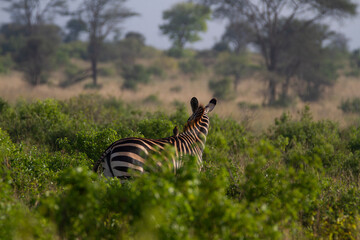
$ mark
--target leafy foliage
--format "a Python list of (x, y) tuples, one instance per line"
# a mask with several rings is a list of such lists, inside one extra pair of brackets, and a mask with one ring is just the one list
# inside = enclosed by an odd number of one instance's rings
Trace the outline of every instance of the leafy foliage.
[[(215, 115), (210, 116), (211, 123), (203, 158), (203, 166), (200, 172), (194, 158), (187, 156), (183, 157), (184, 165), (176, 174), (166, 163), (159, 167), (154, 163), (165, 160), (157, 154), (150, 157), (147, 165), (150, 172), (140, 175), (128, 182), (121, 182), (117, 179), (107, 179), (90, 172), (93, 163), (107, 146), (117, 139), (131, 136), (160, 138), (171, 135), (174, 126), (181, 127), (188, 119), (187, 107), (178, 103), (172, 113), (145, 113), (114, 98), (104, 98), (94, 95), (84, 95), (65, 101), (47, 100), (30, 103), (19, 101), (14, 105), (5, 104), (0, 115), (0, 198), (0, 234), (9, 239), (27, 238), (46, 239), (52, 238), (75, 239), (153, 238), (160, 239), (279, 239), (286, 237), (291, 239), (346, 238), (359, 238), (359, 222), (360, 132), (358, 128), (340, 129), (338, 125), (330, 121), (314, 121), (307, 106), (296, 119), (285, 113), (264, 133), (256, 135), (234, 120), (221, 118)], [(174, 150), (170, 148), (162, 154), (171, 156)]]
[(209, 82), (209, 87), (213, 92), (214, 96), (220, 99), (226, 100), (230, 100), (234, 98), (235, 96), (235, 92), (233, 86), (234, 84), (231, 78), (227, 77), (226, 77), (219, 81), (213, 80)]
[[(298, 54), (291, 53), (291, 51), (300, 51), (299, 55), (317, 53), (322, 52), (325, 42), (331, 34), (326, 34), (319, 37), (319, 34), (311, 34), (304, 38), (301, 36), (292, 37), (299, 34), (305, 36), (308, 31), (313, 32), (324, 19), (334, 17), (338, 19), (349, 17), (356, 14), (356, 3), (351, 0), (320, 1), (316, 0), (300, 1), (295, 3), (291, 0), (287, 0), (269, 1), (265, 0), (253, 1), (228, 1), (206, 0), (199, 0), (195, 2), (203, 3), (214, 10), (214, 16), (218, 18), (227, 19), (229, 23), (227, 30), (223, 36), (223, 40), (234, 45), (234, 50), (243, 48), (246, 44), (251, 43), (258, 47), (263, 58), (268, 73), (268, 91), (265, 99), (269, 105), (273, 105), (276, 101), (278, 97), (277, 90), (277, 86), (282, 80), (274, 76), (277, 74), (287, 78), (292, 77), (303, 60), (297, 59)], [(320, 66), (311, 63), (312, 68), (307, 76), (302, 81), (307, 89), (299, 94), (303, 99), (308, 99), (312, 100), (318, 98), (323, 89), (322, 86), (331, 84), (336, 77), (332, 75), (335, 71), (331, 63), (327, 62)], [(308, 56), (304, 62), (305, 64), (313, 59), (318, 62), (313, 56)], [(287, 82), (282, 89), (287, 89), (289, 85)], [(306, 74), (308, 73), (305, 69), (302, 73)], [(330, 77), (330, 81), (327, 81), (327, 77)], [(309, 14), (302, 14), (307, 11)], [(307, 94), (306, 91), (313, 91)], [(312, 38), (317, 38), (313, 42)], [(283, 70), (285, 64), (286, 71)], [(283, 94), (287, 92), (283, 90)], [(305, 50), (308, 48), (312, 50)]]
[(360, 98), (354, 98), (352, 99), (347, 99), (344, 101), (342, 101), (339, 107), (343, 112), (348, 113), (360, 113)]
[(191, 74), (195, 76), (198, 74), (199, 74), (204, 71), (204, 67), (202, 63), (195, 58), (189, 58), (191, 59), (181, 61), (179, 64), (179, 67), (183, 73), (187, 74)]
[(245, 78), (250, 76), (254, 71), (258, 67), (250, 63), (248, 56), (245, 54), (239, 55), (224, 53), (219, 56), (219, 58), (217, 63), (215, 66), (215, 71), (216, 75), (225, 77), (232, 78), (236, 89), (238, 85), (239, 85), (240, 81)]
[(210, 17), (210, 9), (201, 5), (195, 4), (190, 2), (188, 3), (179, 3), (163, 13), (163, 19), (168, 22), (160, 26), (160, 28), (163, 34), (168, 35), (173, 42), (173, 48), (182, 50), (184, 46), (187, 42), (193, 43), (201, 39), (198, 35), (198, 32), (202, 32), (206, 31), (207, 27), (206, 22)]
[(121, 74), (124, 79), (124, 82), (122, 87), (127, 89), (136, 90), (139, 83), (141, 83), (145, 84), (149, 82), (151, 74), (150, 73), (147, 69), (147, 68), (142, 65), (138, 64), (134, 64), (136, 65), (123, 65), (122, 68), (122, 72)]

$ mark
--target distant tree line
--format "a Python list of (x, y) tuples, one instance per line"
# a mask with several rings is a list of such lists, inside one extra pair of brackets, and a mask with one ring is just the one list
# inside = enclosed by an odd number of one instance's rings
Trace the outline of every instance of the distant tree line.
[[(337, 0), (327, 1), (311, 0), (307, 1), (289, 0), (262, 0), (258, 1), (238, 0), (221, 1), (217, 0), (198, 0), (198, 2), (212, 8), (214, 17), (228, 20), (227, 29), (221, 40), (226, 44), (230, 45), (235, 53), (239, 53), (249, 44), (255, 46), (263, 57), (267, 73), (266, 78), (267, 84), (266, 103), (272, 105), (288, 99), (291, 80), (297, 82), (294, 92), (305, 100), (309, 100), (318, 98), (324, 86), (332, 85), (336, 77), (336, 51), (344, 49), (344, 44), (338, 46), (335, 42), (339, 40), (338, 35), (330, 31), (327, 26), (323, 23), (325, 19), (340, 19), (355, 15), (357, 5), (352, 0)], [(281, 92), (278, 94), (278, 85), (281, 85)]]
[[(324, 20), (339, 20), (355, 15), (357, 6), (354, 0), (337, 0), (327, 1), (311, 0), (307, 1), (293, 0), (231, 0), (227, 1), (211, 0), (199, 0), (178, 3), (163, 12), (163, 22), (159, 27), (162, 33), (170, 38), (172, 46), (165, 54), (180, 59), (180, 68), (187, 74), (198, 74), (203, 68), (198, 59), (214, 70), (215, 78), (211, 81), (210, 88), (217, 90), (216, 95), (229, 100), (233, 94), (228, 88), (236, 89), (243, 79), (257, 73), (263, 79), (267, 89), (264, 93), (264, 105), (285, 105), (297, 96), (305, 101), (317, 100), (326, 88), (333, 85), (338, 77), (338, 70), (345, 58), (350, 61), (351, 74), (357, 75), (360, 67), (358, 50), (349, 55), (345, 36), (331, 31)], [(11, 23), (2, 23), (0, 31), (0, 73), (13, 66), (24, 73), (24, 78), (34, 86), (47, 82), (50, 73), (57, 67), (68, 64), (65, 73), (71, 79), (63, 86), (92, 77), (92, 86), (98, 86), (99, 61), (114, 61), (122, 76), (131, 76), (125, 86), (133, 88), (138, 75), (144, 77), (138, 82), (147, 82), (147, 73), (162, 75), (160, 67), (147, 69), (136, 64), (136, 58), (144, 56), (145, 38), (140, 33), (130, 32), (121, 38), (120, 26), (125, 20), (139, 14), (125, 7), (126, 0), (80, 0), (77, 9), (69, 9), (68, 0), (6, 0), (8, 6), (2, 10), (10, 13)], [(195, 59), (188, 59), (186, 45), (200, 40), (199, 33), (207, 31), (207, 21), (212, 18), (224, 19), (227, 23), (226, 29), (216, 44), (209, 51), (199, 51)], [(67, 60), (73, 57), (79, 57), (90, 62), (90, 69), (79, 69)], [(249, 57), (249, 46), (261, 55), (260, 64), (253, 64)], [(54, 24), (54, 19), (59, 16), (67, 16), (69, 20), (64, 29)], [(112, 42), (108, 36), (113, 36)]]

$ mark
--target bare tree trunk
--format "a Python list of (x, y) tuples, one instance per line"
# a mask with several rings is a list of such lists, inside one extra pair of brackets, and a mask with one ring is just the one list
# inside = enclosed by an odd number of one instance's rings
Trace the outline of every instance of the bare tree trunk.
[(277, 92), (277, 80), (275, 76), (274, 77), (274, 73), (276, 73), (277, 61), (277, 47), (274, 45), (270, 45), (269, 52), (268, 63), (268, 72), (270, 73), (268, 89), (269, 91), (269, 100), (268, 104), (271, 105), (272, 105), (276, 102)]
[(97, 84), (97, 58), (95, 57), (91, 59), (91, 65), (92, 73), (93, 85), (96, 86)]
[(89, 47), (91, 65), (92, 77), (93, 81), (93, 85), (96, 86), (97, 84), (97, 70), (98, 52), (98, 48), (99, 48), (97, 40), (95, 36), (92, 36), (90, 40)]
[(282, 85), (282, 90), (281, 95), (283, 98), (287, 98), (288, 96), (288, 91), (290, 83), (290, 77), (287, 76), (284, 83)]
[(235, 92), (238, 88), (238, 86), (240, 82), (240, 77), (237, 77), (236, 75), (234, 84)]
[(273, 105), (276, 101), (276, 89), (277, 85), (276, 78), (275, 80), (272, 76), (269, 80), (269, 100), (268, 104), (271, 105)]

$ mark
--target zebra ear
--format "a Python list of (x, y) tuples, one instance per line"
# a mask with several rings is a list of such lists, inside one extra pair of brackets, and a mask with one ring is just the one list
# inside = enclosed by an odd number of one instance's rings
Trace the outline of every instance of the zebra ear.
[(173, 135), (177, 137), (179, 135), (179, 131), (177, 126), (175, 126), (173, 130)]
[(193, 114), (196, 110), (197, 110), (199, 105), (198, 101), (196, 97), (193, 97), (190, 102)]
[(206, 113), (211, 112), (214, 108), (217, 103), (217, 99), (216, 98), (212, 98), (214, 99), (211, 99), (209, 103), (208, 104), (207, 106), (206, 104), (205, 111)]

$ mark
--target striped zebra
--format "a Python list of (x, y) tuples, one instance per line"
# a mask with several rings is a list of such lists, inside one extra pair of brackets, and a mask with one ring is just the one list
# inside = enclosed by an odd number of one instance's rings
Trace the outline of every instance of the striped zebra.
[(144, 172), (144, 166), (147, 156), (155, 152), (160, 152), (168, 146), (174, 146), (175, 154), (171, 159), (164, 159), (173, 163), (174, 171), (181, 166), (181, 156), (188, 154), (191, 155), (196, 156), (199, 165), (201, 168), (202, 159), (202, 155), (205, 145), (206, 137), (208, 133), (209, 121), (207, 114), (213, 110), (217, 102), (215, 98), (211, 99), (209, 103), (205, 107), (199, 104), (197, 98), (193, 97), (190, 102), (192, 110), (192, 115), (189, 117), (182, 133), (180, 133), (177, 127), (174, 128), (172, 136), (160, 139), (149, 139), (132, 137), (118, 140), (111, 144), (105, 151), (100, 158), (95, 164), (93, 170), (97, 173), (100, 163), (102, 166), (102, 171), (106, 177), (117, 177), (122, 179), (131, 177), (131, 170), (129, 173), (129, 169), (139, 172)]

